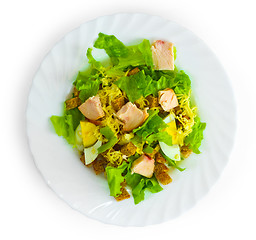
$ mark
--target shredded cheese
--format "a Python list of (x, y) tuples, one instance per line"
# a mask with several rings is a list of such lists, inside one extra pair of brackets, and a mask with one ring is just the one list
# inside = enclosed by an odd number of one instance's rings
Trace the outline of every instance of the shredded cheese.
[(137, 106), (141, 109), (144, 109), (148, 104), (148, 100), (142, 96), (137, 100), (135, 101), (136, 105), (139, 105)]
[(99, 90), (98, 94), (100, 98), (102, 106), (102, 108), (105, 113), (105, 115), (102, 122), (104, 126), (109, 126), (110, 128), (115, 134), (117, 137), (117, 135), (120, 131), (120, 127), (121, 123), (116, 116), (116, 113), (111, 104), (112, 100), (121, 96), (122, 96), (122, 92), (121, 91), (116, 85), (112, 84), (111, 86), (105, 86), (100, 90)]
[(196, 116), (197, 107), (193, 107), (191, 108), (190, 104), (190, 100), (191, 90), (188, 95), (177, 95), (181, 111), (182, 112), (177, 115), (175, 115), (175, 118), (180, 122), (182, 126), (178, 127), (177, 131), (176, 140), (179, 145), (182, 146), (184, 145), (184, 141), (185, 137), (189, 135), (192, 131), (192, 128), (194, 124), (194, 119)]
[(116, 151), (112, 148), (111, 148), (102, 154), (104, 158), (108, 159), (107, 160), (110, 164), (110, 165), (114, 166), (119, 165), (122, 163), (123, 159), (123, 155), (120, 151)]

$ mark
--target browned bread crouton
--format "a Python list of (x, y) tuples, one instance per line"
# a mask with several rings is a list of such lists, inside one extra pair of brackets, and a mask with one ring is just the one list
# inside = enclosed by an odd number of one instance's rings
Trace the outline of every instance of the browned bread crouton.
[(79, 92), (75, 86), (73, 91), (74, 97), (78, 97), (80, 92), (80, 90)]
[(81, 105), (81, 101), (79, 97), (75, 97), (73, 98), (72, 98), (68, 100), (65, 101), (66, 106), (66, 110), (74, 109), (75, 108)]
[(149, 108), (153, 108), (158, 106), (159, 105), (158, 100), (158, 98), (156, 97), (154, 97), (151, 95), (147, 96), (146, 98), (148, 102)]
[(189, 147), (187, 145), (183, 145), (181, 148), (181, 153), (184, 158), (188, 158), (192, 152), (191, 148), (190, 150)]
[(137, 147), (132, 143), (130, 142), (128, 143), (123, 146), (122, 147), (120, 151), (121, 151), (121, 153), (129, 157), (130, 156), (134, 155), (136, 152)]
[(181, 106), (175, 106), (177, 107), (173, 108), (173, 110), (175, 114), (176, 115), (180, 115), (182, 112), (181, 108), (179, 107)]
[(154, 171), (155, 176), (160, 183), (164, 185), (165, 185), (169, 184), (172, 180), (170, 176), (169, 176), (167, 172), (169, 171), (169, 169), (165, 164), (156, 162), (155, 166)]
[(100, 174), (101, 173), (105, 172), (105, 169), (107, 165), (107, 161), (103, 156), (99, 155), (92, 163), (93, 164), (93, 168), (94, 170), (96, 175)]
[(141, 70), (137, 67), (133, 69), (128, 72), (127, 76), (129, 76), (134, 75), (140, 71)]
[(114, 198), (118, 201), (120, 201), (130, 198), (130, 195), (125, 188), (125, 187), (122, 186), (121, 188), (121, 192), (123, 192), (118, 196)]
[(83, 153), (80, 158), (81, 162), (85, 165), (85, 157), (84, 153)]
[(172, 178), (167, 174), (169, 173), (163, 172), (162, 173), (156, 174), (155, 175), (157, 179), (161, 184), (166, 185), (172, 182)]
[(164, 158), (160, 152), (158, 152), (157, 154), (156, 152), (155, 158), (156, 162), (161, 163), (166, 163), (167, 162), (165, 158)]
[(155, 166), (154, 170), (155, 174), (159, 174), (164, 172), (168, 172), (169, 170), (169, 169), (165, 164), (161, 163), (156, 163)]
[(122, 96), (113, 100), (112, 101), (111, 103), (113, 108), (114, 108), (115, 111), (119, 111), (125, 103), (125, 99), (124, 96)]

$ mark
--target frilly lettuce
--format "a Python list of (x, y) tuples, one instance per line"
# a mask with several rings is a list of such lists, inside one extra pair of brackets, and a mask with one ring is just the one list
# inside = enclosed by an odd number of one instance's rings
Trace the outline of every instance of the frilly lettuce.
[(114, 196), (115, 197), (121, 194), (121, 183), (124, 182), (125, 179), (122, 174), (126, 169), (128, 165), (126, 162), (123, 162), (122, 165), (121, 165), (117, 167), (107, 166), (105, 170), (106, 170), (107, 178), (108, 183), (110, 191), (110, 196)]
[(63, 116), (51, 116), (51, 118), (50, 119), (58, 136), (62, 136), (66, 139), (68, 143), (74, 146), (75, 146), (75, 130), (79, 124), (82, 119), (83, 121), (84, 117), (78, 109), (72, 109), (67, 111), (66, 111)]
[(200, 153), (199, 148), (201, 146), (201, 142), (203, 139), (203, 132), (206, 127), (206, 123), (203, 123), (201, 122), (199, 117), (195, 117), (195, 123), (193, 127), (192, 126), (192, 131), (185, 139), (185, 144), (189, 146), (189, 147), (194, 153), (198, 154)]
[(118, 139), (112, 131), (108, 126), (105, 127), (100, 129), (101, 134), (106, 138), (108, 139), (108, 142), (98, 148), (98, 152), (99, 154), (104, 152), (114, 146), (118, 141)]

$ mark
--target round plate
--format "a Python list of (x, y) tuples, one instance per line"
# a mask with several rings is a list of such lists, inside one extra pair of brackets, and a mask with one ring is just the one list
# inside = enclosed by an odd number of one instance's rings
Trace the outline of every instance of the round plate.
[[(236, 108), (232, 89), (226, 74), (218, 60), (205, 43), (191, 32), (178, 24), (158, 17), (142, 14), (117, 14), (110, 16), (105, 16), (83, 24), (68, 34), (52, 48), (41, 64), (34, 78), (28, 100), (27, 113), (27, 132), (30, 146), (36, 165), (47, 183), (57, 195), (72, 207), (87, 216), (109, 224), (128, 226), (142, 226), (160, 223), (174, 218), (189, 209), (201, 198), (205, 195), (216, 181), (227, 163), (234, 141), (236, 126)], [(64, 139), (56, 135), (49, 119), (51, 115), (61, 115), (63, 107), (63, 102), (70, 90), (77, 73), (80, 69), (86, 66), (87, 60), (85, 55), (87, 48), (92, 46), (99, 32), (107, 34), (113, 34), (126, 44), (132, 44), (145, 38), (151, 41), (159, 39), (173, 42), (177, 49), (177, 56), (176, 65), (179, 69), (183, 69), (190, 77), (192, 81), (192, 89), (200, 114), (201, 120), (207, 123), (201, 148), (202, 153), (198, 155), (194, 154), (182, 163), (187, 169), (182, 172), (175, 170), (171, 175), (173, 179), (172, 183), (164, 187), (164, 190), (156, 194), (147, 195), (145, 200), (137, 205), (133, 204), (133, 198), (119, 202), (109, 195), (109, 191), (106, 178), (97, 176), (80, 162), (79, 157), (75, 150), (66, 143)], [(99, 59), (105, 55), (99, 50), (96, 55)]]

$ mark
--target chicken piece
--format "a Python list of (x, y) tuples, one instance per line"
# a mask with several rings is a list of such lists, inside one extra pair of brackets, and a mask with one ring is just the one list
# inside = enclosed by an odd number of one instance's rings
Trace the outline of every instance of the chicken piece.
[(112, 101), (111, 103), (113, 108), (114, 108), (115, 111), (119, 111), (125, 103), (125, 99), (124, 96), (120, 96), (122, 97), (119, 97), (113, 100)]
[(140, 110), (136, 105), (131, 103), (132, 102), (127, 102), (117, 113), (117, 117), (124, 123), (123, 128), (124, 131), (130, 131), (136, 128), (142, 124), (145, 121), (149, 114), (148, 114), (146, 109), (143, 110), (145, 111)]
[(121, 151), (121, 153), (129, 157), (135, 154), (136, 152), (137, 147), (132, 143), (130, 142), (128, 143), (123, 146), (122, 147), (120, 151)]
[(96, 95), (96, 96), (91, 97), (88, 99), (81, 105), (78, 108), (85, 117), (91, 120), (96, 120), (104, 116), (105, 114), (102, 108), (99, 96)]
[(168, 112), (172, 109), (178, 106), (179, 105), (177, 97), (173, 90), (168, 88), (164, 90), (158, 92), (158, 96), (159, 103), (163, 109), (163, 110)]
[(79, 106), (80, 104), (81, 106), (81, 101), (79, 97), (76, 97), (72, 98), (68, 100), (65, 101), (66, 109), (67, 110), (73, 109)]
[(173, 43), (165, 41), (159, 40), (158, 40), (154, 42), (151, 47), (153, 60), (153, 63), (156, 70), (174, 70), (174, 58)]
[(147, 99), (149, 106), (149, 108), (153, 108), (158, 106), (159, 105), (158, 100), (158, 98), (156, 97), (152, 97), (154, 96), (150, 95), (145, 98)]
[(132, 174), (135, 173), (139, 174), (148, 178), (151, 178), (153, 174), (155, 165), (155, 160), (151, 158), (150, 158), (146, 155), (142, 155), (132, 163), (131, 172)]

